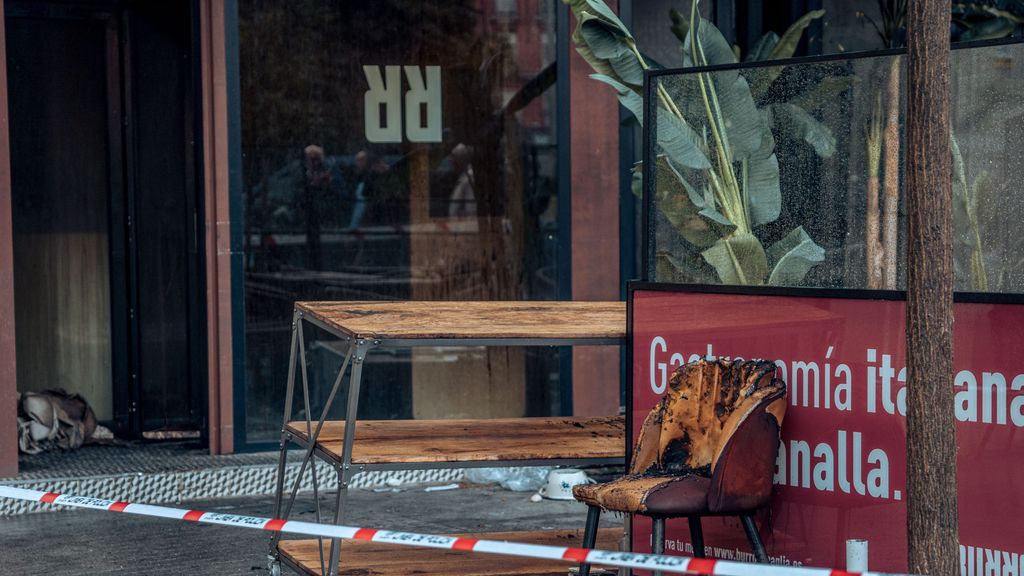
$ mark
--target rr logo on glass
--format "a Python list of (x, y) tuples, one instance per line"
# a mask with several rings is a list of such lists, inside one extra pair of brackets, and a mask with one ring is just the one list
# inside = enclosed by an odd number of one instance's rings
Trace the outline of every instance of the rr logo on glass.
[(413, 66), (384, 66), (368, 65), (363, 68), (369, 88), (364, 95), (365, 115), (365, 132), (367, 140), (374, 143), (393, 143), (402, 141), (402, 88), (401, 73), (403, 68), (408, 88), (404, 95), (405, 138), (411, 142), (442, 142), (441, 74), (439, 66)]

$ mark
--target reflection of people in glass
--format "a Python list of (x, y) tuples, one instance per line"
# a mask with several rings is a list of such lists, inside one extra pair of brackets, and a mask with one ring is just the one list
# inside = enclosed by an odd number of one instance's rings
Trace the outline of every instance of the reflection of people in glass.
[(452, 151), (450, 155), (454, 171), (458, 177), (449, 199), (449, 217), (470, 217), (475, 216), (477, 211), (474, 190), (475, 185), (470, 148), (460, 143)]
[(322, 226), (322, 210), (330, 195), (332, 176), (326, 164), (323, 147), (315, 145), (310, 145), (304, 148), (304, 184), (303, 195), (301, 199), (302, 207), (305, 217), (306, 231), (306, 257), (307, 269), (322, 270), (321, 230)]
[(475, 196), (475, 181), (472, 163), (472, 149), (464, 144), (459, 143), (452, 150), (439, 167), (433, 176), (431, 188), (444, 196), (434, 196), (431, 203), (436, 206), (435, 202), (441, 203), (439, 207), (441, 213), (432, 206), (432, 216), (446, 216), (454, 218), (467, 217), (474, 217), (477, 213), (477, 204)]
[(362, 225), (366, 213), (367, 199), (373, 196), (375, 181), (378, 177), (388, 171), (387, 163), (364, 147), (354, 156), (349, 174), (346, 179), (350, 188), (347, 195), (352, 199), (353, 207), (348, 225), (348, 229), (356, 229)]

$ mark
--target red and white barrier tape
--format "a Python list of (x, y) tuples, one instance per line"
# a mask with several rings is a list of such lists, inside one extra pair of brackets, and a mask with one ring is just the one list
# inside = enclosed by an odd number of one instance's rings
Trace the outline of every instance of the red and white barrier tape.
[(331, 538), (353, 539), (400, 545), (490, 553), (530, 558), (565, 561), (619, 567), (713, 576), (884, 576), (873, 572), (856, 573), (826, 569), (743, 563), (708, 559), (551, 546), (382, 530), (190, 510), (23, 489), (0, 485), (0, 497), (147, 516)]

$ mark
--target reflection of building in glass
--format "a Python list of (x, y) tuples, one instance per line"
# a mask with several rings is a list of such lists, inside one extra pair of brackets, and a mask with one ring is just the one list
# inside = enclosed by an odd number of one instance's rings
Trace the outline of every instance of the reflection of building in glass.
[[(557, 176), (553, 50), (555, 3), (550, 1), (500, 2), (412, 2), (394, 1), (328, 8), (312, 2), (244, 2), (240, 3), (242, 144), (246, 205), (247, 391), (247, 427), (255, 434), (276, 434), (276, 409), (287, 364), (275, 351), (288, 344), (292, 301), (303, 299), (550, 299), (558, 296), (556, 246), (559, 241), (553, 210)], [(450, 376), (423, 352), (388, 367), (389, 387), (376, 387), (366, 409), (379, 416), (448, 415), (504, 410), (510, 415), (557, 412), (557, 354), (553, 351), (497, 351), (477, 352), (481, 362), (511, 363), (515, 368), (501, 375), (483, 373), (484, 383), (464, 394), (465, 406), (451, 405)], [(440, 142), (424, 142), (409, 135), (433, 119), (422, 111), (440, 99)], [(515, 401), (490, 399), (489, 386), (511, 387)], [(440, 70), (432, 81), (429, 70)]]

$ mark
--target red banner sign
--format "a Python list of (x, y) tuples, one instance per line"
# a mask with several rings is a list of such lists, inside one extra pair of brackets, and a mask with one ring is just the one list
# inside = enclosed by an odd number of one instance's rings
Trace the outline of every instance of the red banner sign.
[[(905, 413), (906, 409), (905, 302), (805, 296), (779, 296), (695, 293), (643, 289), (632, 292), (631, 310), (632, 384), (632, 442), (648, 412), (664, 392), (668, 377), (675, 368), (703, 356), (774, 360), (788, 385), (789, 399), (775, 475), (776, 490), (771, 511), (758, 518), (773, 563), (843, 568), (846, 539), (868, 539), (871, 570), (906, 571)], [(967, 576), (1024, 576), (1024, 393), (1024, 304), (956, 303), (954, 313), (956, 412), (958, 462), (961, 573)], [(738, 520), (709, 518), (704, 520), (706, 555), (731, 560), (754, 559)], [(691, 554), (686, 520), (668, 522), (665, 553)], [(650, 520), (638, 517), (633, 522), (633, 550), (650, 551)]]

